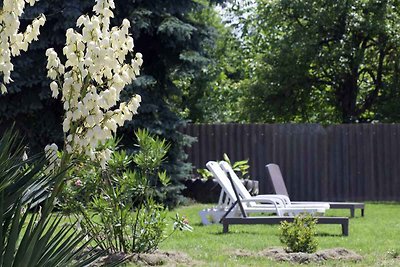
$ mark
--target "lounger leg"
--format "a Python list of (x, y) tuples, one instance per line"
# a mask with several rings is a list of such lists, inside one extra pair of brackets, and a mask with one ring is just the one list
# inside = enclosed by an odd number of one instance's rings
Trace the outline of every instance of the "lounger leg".
[(347, 236), (349, 235), (349, 226), (348, 221), (342, 224), (342, 235)]
[(228, 233), (229, 229), (229, 224), (225, 222), (223, 222), (223, 233)]
[(355, 210), (353, 206), (351, 209), (350, 207), (351, 216), (352, 218), (355, 217)]
[(364, 208), (362, 208), (361, 211), (361, 216), (364, 217)]
[(202, 224), (205, 225), (209, 225), (211, 224), (207, 217), (208, 213), (209, 215), (209, 210), (203, 210), (199, 212), (199, 214), (201, 218)]

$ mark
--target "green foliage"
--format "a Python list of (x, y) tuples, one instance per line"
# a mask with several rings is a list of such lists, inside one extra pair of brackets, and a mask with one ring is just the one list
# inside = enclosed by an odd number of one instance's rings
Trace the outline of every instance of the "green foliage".
[(138, 147), (141, 149), (133, 156), (133, 162), (143, 170), (147, 172), (154, 173), (162, 163), (164, 160), (170, 147), (170, 145), (166, 143), (165, 139), (161, 140), (158, 136), (154, 137), (150, 137), (148, 130), (143, 130), (139, 129), (136, 133), (138, 143)]
[(112, 158), (106, 169), (102, 170), (99, 166), (84, 164), (72, 172), (73, 178), (62, 200), (67, 211), (72, 212), (81, 219), (81, 225), (88, 235), (98, 242), (101, 248), (109, 252), (121, 252), (130, 253), (154, 251), (164, 239), (164, 234), (167, 224), (165, 207), (161, 203), (165, 194), (160, 188), (169, 184), (169, 178), (165, 171), (160, 169), (162, 163), (166, 157), (169, 147), (165, 140), (153, 136), (146, 130), (138, 130), (136, 134), (139, 150), (133, 155), (123, 150), (117, 150), (118, 145), (116, 141), (107, 143), (108, 147), (113, 150)]
[[(396, 121), (399, 98), (397, 87), (399, 74), (398, 70), (400, 15), (399, 2), (394, 0), (384, 1), (365, 0), (317, 1), (310, 0), (294, 1), (281, 0), (275, 1), (259, 0), (257, 4), (249, 7), (238, 26), (242, 34), (242, 46), (248, 60), (246, 79), (242, 84), (246, 89), (242, 104), (243, 117), (246, 121), (257, 122), (321, 122), (325, 123), (368, 122), (373, 120)], [(239, 9), (239, 16), (243, 13), (243, 9)]]
[(232, 163), (230, 159), (226, 153), (224, 153), (223, 156), (224, 161), (226, 161), (232, 168), (235, 172), (239, 173), (240, 177), (244, 179), (248, 177), (248, 171), (250, 167), (248, 163), (249, 159), (245, 160), (237, 161), (233, 163)]
[[(203, 63), (204, 67), (197, 72), (196, 75), (187, 76), (183, 79), (180, 77), (173, 82), (182, 90), (182, 95), (176, 99), (177, 105), (183, 117), (195, 122), (205, 122), (209, 123), (238, 121), (240, 113), (239, 102), (244, 93), (243, 89), (240, 85), (241, 81), (244, 77), (246, 64), (243, 64), (244, 56), (240, 47), (240, 41), (234, 36), (234, 29), (226, 24), (218, 11), (212, 6), (208, 8), (204, 8), (199, 11), (192, 14), (193, 19), (200, 23), (206, 23), (208, 26), (208, 31), (212, 34), (205, 46), (205, 52), (209, 59)], [(205, 5), (207, 1), (199, 1)]]
[[(85, 234), (75, 231), (75, 224), (62, 224), (62, 216), (52, 216), (53, 206), (52, 200), (46, 200), (51, 190), (51, 185), (63, 179), (65, 173), (54, 173), (46, 170), (46, 159), (36, 156), (23, 160), (24, 147), (11, 130), (6, 132), (0, 140), (0, 226), (0, 266), (86, 266), (98, 258), (101, 254), (84, 251), (89, 242), (84, 242)], [(38, 212), (38, 203), (41, 203), (41, 208)], [(31, 212), (35, 208), (35, 212)]]
[(196, 170), (197, 172), (200, 176), (201, 177), (206, 179), (213, 178), (213, 176), (211, 172), (209, 170), (205, 169), (198, 169)]
[[(249, 175), (248, 171), (250, 167), (248, 163), (248, 159), (246, 160), (237, 161), (232, 163), (230, 159), (226, 153), (224, 153), (223, 156), (223, 160), (226, 161), (239, 176), (240, 178), (244, 179), (248, 179)], [(203, 178), (207, 179), (213, 177), (212, 173), (209, 170), (205, 169), (197, 169), (197, 173)]]
[(295, 217), (293, 224), (286, 221), (282, 222), (280, 228), (280, 241), (287, 246), (287, 250), (294, 252), (298, 252), (313, 253), (317, 251), (318, 243), (315, 236), (316, 232), (315, 228), (316, 226), (316, 219), (309, 215), (299, 215)]

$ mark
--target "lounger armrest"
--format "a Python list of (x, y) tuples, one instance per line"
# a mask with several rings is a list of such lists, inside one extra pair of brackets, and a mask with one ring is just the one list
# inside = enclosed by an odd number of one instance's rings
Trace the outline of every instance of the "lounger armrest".
[(278, 205), (283, 206), (284, 206), (284, 204), (280, 199), (276, 198), (277, 199), (269, 198), (251, 198), (249, 199), (242, 199), (241, 201), (242, 203), (255, 202), (262, 202), (263, 204), (268, 203), (274, 205), (275, 208), (278, 209)]
[(264, 195), (258, 195), (253, 197), (258, 198), (263, 198), (268, 197), (266, 198), (272, 197), (281, 199), (285, 204), (289, 204), (290, 206), (291, 202), (288, 196), (280, 194), (266, 194)]
[(274, 195), (262, 195), (254, 197), (247, 199), (250, 201), (263, 204), (263, 203), (267, 202), (268, 203), (272, 203), (267, 201), (273, 201), (280, 206), (285, 207), (286, 207), (286, 203), (287, 204), (285, 200), (281, 198)]

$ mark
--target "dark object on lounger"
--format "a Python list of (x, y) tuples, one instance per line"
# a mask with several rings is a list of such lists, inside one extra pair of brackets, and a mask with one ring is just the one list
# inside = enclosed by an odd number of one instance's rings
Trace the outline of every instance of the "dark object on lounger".
[[(271, 164), (266, 165), (267, 171), (271, 180), (276, 194), (280, 194), (285, 195), (289, 197), (282, 174), (278, 165), (276, 164), (271, 163)], [(361, 209), (361, 216), (364, 216), (365, 203), (353, 202), (327, 202), (325, 203), (329, 203), (331, 209), (349, 209), (351, 214), (351, 218), (355, 216), (355, 210), (357, 209)], [(294, 204), (319, 203), (317, 202), (300, 202), (292, 201), (293, 205)]]

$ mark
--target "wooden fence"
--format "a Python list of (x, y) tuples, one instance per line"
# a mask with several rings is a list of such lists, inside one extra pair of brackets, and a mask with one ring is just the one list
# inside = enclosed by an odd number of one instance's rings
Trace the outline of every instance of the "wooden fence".
[(318, 124), (190, 124), (181, 131), (187, 134), (198, 138), (197, 142), (187, 149), (188, 159), (196, 168), (205, 168), (206, 161), (222, 159), (223, 153), (227, 153), (232, 161), (248, 159), (251, 167), (250, 172), (252, 178), (260, 181), (260, 193), (272, 193), (272, 187), (267, 175), (265, 165), (269, 163), (277, 163), (281, 168), (291, 199), (296, 200), (333, 200), (343, 201), (347, 200), (360, 201), (370, 200), (383, 201), (400, 201), (400, 124), (357, 124), (335, 125), (324, 127)]

